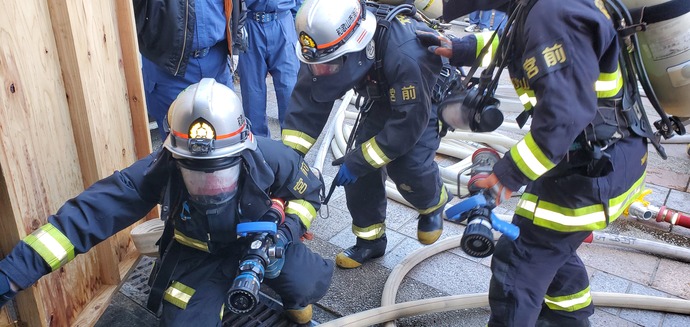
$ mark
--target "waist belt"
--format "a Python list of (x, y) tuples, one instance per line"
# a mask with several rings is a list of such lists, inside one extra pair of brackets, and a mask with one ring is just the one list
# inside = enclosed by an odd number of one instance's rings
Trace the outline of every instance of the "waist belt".
[(260, 23), (265, 23), (270, 22), (276, 20), (280, 17), (280, 15), (289, 12), (287, 11), (284, 11), (280, 12), (249, 12), (247, 16), (251, 19)]

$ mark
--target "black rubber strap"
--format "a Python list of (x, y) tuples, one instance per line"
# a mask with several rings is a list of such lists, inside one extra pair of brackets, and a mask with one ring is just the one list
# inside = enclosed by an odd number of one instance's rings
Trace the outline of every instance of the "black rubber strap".
[(638, 8), (630, 11), (634, 23), (643, 22), (649, 24), (651, 24), (676, 18), (681, 16), (690, 12), (690, 1), (686, 0), (672, 0), (657, 5)]

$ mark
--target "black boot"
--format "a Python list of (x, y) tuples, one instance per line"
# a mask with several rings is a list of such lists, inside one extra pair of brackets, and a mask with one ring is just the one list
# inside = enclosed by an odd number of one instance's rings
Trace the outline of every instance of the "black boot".
[(357, 244), (336, 255), (336, 264), (338, 267), (347, 269), (356, 268), (360, 266), (368, 260), (380, 257), (384, 255), (387, 243), (387, 240), (385, 234), (382, 237), (375, 240), (365, 240), (358, 237), (356, 243)]
[(427, 245), (435, 243), (439, 238), (442, 232), (443, 226), (443, 220), (441, 216), (441, 211), (437, 211), (436, 213), (428, 215), (420, 215), (418, 218), (417, 237), (420, 243)]

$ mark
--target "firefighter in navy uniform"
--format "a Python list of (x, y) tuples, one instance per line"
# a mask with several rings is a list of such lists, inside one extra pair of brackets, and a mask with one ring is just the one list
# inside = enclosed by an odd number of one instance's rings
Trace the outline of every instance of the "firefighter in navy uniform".
[[(588, 274), (576, 251), (591, 231), (603, 229), (620, 215), (644, 188), (647, 153), (647, 137), (650, 126), (641, 125), (628, 95), (630, 85), (624, 82), (619, 55), (619, 39), (601, 0), (571, 0), (493, 1), (451, 0), (444, 4), (444, 16), (448, 21), (477, 9), (492, 9), (505, 4), (516, 19), (498, 46), (492, 44), (494, 52), (502, 53), (500, 45), (512, 43), (512, 47), (504, 48), (511, 80), (526, 110), (517, 121), (523, 123), (526, 116), (532, 116), (530, 131), (494, 166), (491, 176), (474, 185), (491, 189), (499, 201), (526, 185), (511, 222), (520, 227), (520, 236), (514, 242), (502, 236), (496, 245), (491, 266), (493, 272), (489, 292), (491, 312), (490, 326), (587, 326), (593, 311)], [(432, 52), (449, 57), (454, 66), (471, 66), (479, 51), (489, 39), (486, 35), (470, 35), (453, 41), (420, 31), (419, 36)]]
[(41, 227), (21, 241), (6, 258), (0, 261), (0, 291), (3, 305), (20, 290), (29, 287), (42, 276), (60, 268), (76, 255), (87, 251), (101, 241), (139, 220), (158, 203), (162, 203), (162, 219), (166, 219), (166, 227), (160, 242), (162, 260), (154, 280), (149, 303), (155, 313), (162, 302), (161, 325), (192, 326), (220, 326), (226, 293), (233, 282), (242, 253), (235, 230), (238, 223), (259, 220), (268, 213), (274, 197), (286, 201), (285, 220), (278, 228), (278, 234), (286, 248), (283, 258), (274, 260), (267, 266), (265, 282), (280, 295), (288, 318), (298, 323), (308, 323), (311, 319), (312, 305), (326, 293), (331, 281), (334, 263), (310, 251), (300, 240), (320, 206), (319, 197), (320, 182), (298, 154), (278, 142), (253, 136), (244, 117), (240, 100), (233, 91), (212, 79), (203, 79), (182, 92), (171, 106), (169, 113), (170, 133), (162, 149), (98, 182), (67, 203)]
[[(416, 38), (415, 31), (421, 25), (410, 17), (399, 15), (392, 20), (386, 34), (381, 39), (383, 44), (376, 44), (375, 36), (382, 32), (377, 26), (377, 17), (359, 0), (328, 1), (324, 0), (306, 0), (295, 18), (299, 42), (297, 52), (302, 63), (286, 118), (281, 140), (304, 156), (322, 131), (335, 101), (352, 88), (366, 100), (360, 108), (363, 118), (357, 131), (353, 150), (345, 154), (334, 182), (345, 187), (348, 208), (353, 218), (352, 230), (356, 237), (356, 244), (336, 256), (336, 265), (342, 268), (357, 268), (366, 261), (383, 255), (386, 248), (385, 222), (387, 201), (385, 187), (386, 175), (390, 176), (403, 197), (413, 205), (419, 213), (417, 237), (422, 244), (432, 244), (439, 238), (442, 231), (441, 212), (450, 198), (443, 184), (434, 157), (440, 142), (436, 106), (432, 101), (430, 94), (442, 66), (442, 59), (427, 52)], [(376, 69), (375, 62), (382, 59), (382, 66)]]

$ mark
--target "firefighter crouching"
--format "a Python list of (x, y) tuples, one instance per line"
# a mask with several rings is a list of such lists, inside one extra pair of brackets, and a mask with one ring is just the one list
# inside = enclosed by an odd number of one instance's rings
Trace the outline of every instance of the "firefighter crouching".
[(67, 203), (40, 228), (22, 240), (0, 264), (0, 293), (2, 306), (20, 290), (29, 287), (44, 275), (59, 269), (76, 255), (87, 251), (101, 241), (139, 220), (157, 204), (161, 204), (165, 229), (160, 241), (160, 260), (154, 269), (148, 307), (156, 313), (162, 303), (161, 326), (220, 326), (226, 294), (236, 276), (243, 249), (239, 245), (236, 229), (238, 223), (260, 220), (268, 213), (274, 197), (285, 201), (285, 221), (276, 227), (281, 243), (286, 250), (282, 258), (271, 261), (267, 268), (264, 282), (280, 295), (288, 318), (300, 324), (311, 321), (312, 305), (326, 293), (331, 282), (333, 263), (310, 251), (300, 240), (315, 217), (320, 205), (319, 192), (322, 185), (299, 155), (279, 142), (252, 136), (239, 99), (232, 90), (212, 79), (202, 79), (200, 83), (192, 85), (180, 94), (169, 110), (169, 135), (161, 149), (128, 167), (96, 183)]
[[(511, 79), (526, 110), (517, 120), (523, 125), (528, 115), (532, 117), (530, 130), (494, 167), (492, 175), (474, 185), (503, 191), (497, 198), (505, 197), (526, 184), (512, 222), (520, 228), (520, 237), (513, 241), (500, 237), (491, 264), (492, 274), (489, 293), (491, 311), (490, 326), (589, 326), (588, 317), (594, 313), (587, 270), (575, 251), (592, 230), (602, 229), (618, 217), (643, 189), (647, 159), (647, 139), (640, 135), (650, 135), (648, 130), (640, 132), (639, 117), (631, 115), (633, 103), (626, 98), (630, 88), (637, 86), (623, 83), (617, 34), (602, 1), (584, 0), (561, 1), (555, 0), (509, 1), (452, 0), (444, 4), (444, 17), (448, 21), (475, 10), (484, 10), (506, 5), (515, 22), (505, 28), (510, 32), (494, 45), (489, 53), (503, 53)], [(419, 36), (435, 53), (450, 57), (452, 65), (470, 66), (491, 35), (478, 34), (451, 40), (421, 32)]]
[(442, 66), (442, 59), (427, 52), (417, 39), (414, 31), (422, 25), (409, 16), (390, 14), (387, 21), (383, 16), (392, 8), (356, 0), (329, 1), (325, 0), (306, 0), (295, 18), (299, 42), (297, 52), (302, 64), (286, 116), (282, 137), (283, 142), (303, 155), (307, 153), (323, 129), (335, 100), (353, 88), (365, 101), (359, 108), (362, 118), (355, 133), (354, 148), (345, 154), (334, 182), (345, 187), (348, 208), (353, 219), (352, 230), (356, 237), (356, 244), (337, 255), (336, 264), (342, 268), (354, 268), (373, 258), (382, 257), (386, 248), (386, 176), (390, 177), (403, 197), (415, 207), (419, 214), (417, 238), (423, 244), (432, 244), (439, 238), (442, 231), (441, 213), (450, 196), (443, 185), (434, 157), (440, 142), (436, 109), (430, 95)]

